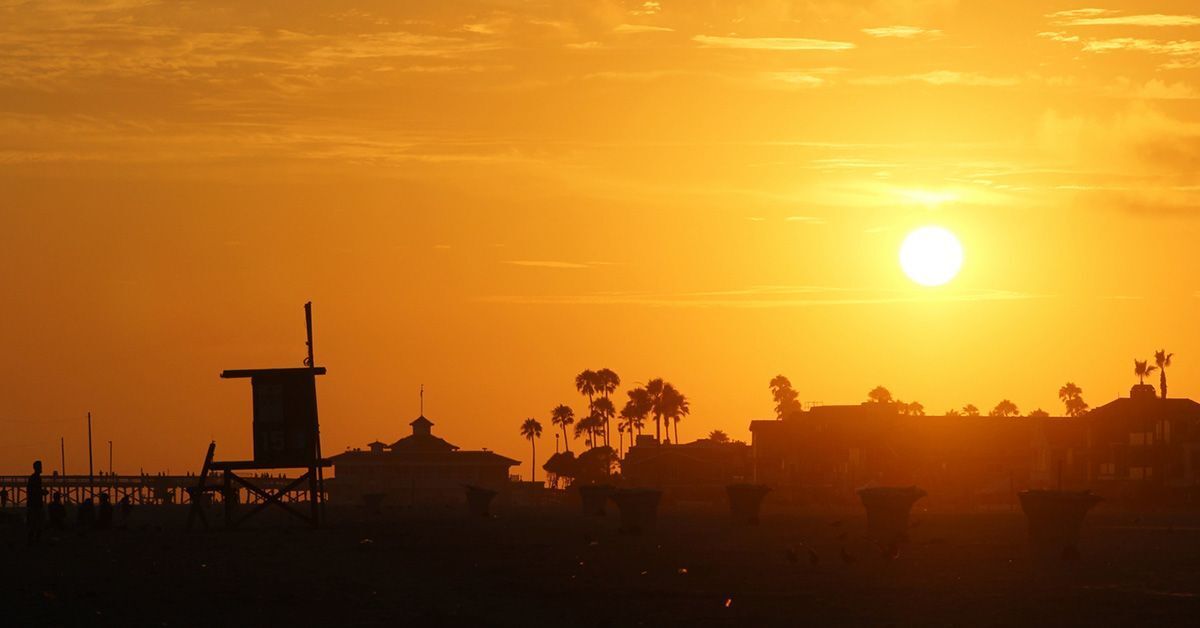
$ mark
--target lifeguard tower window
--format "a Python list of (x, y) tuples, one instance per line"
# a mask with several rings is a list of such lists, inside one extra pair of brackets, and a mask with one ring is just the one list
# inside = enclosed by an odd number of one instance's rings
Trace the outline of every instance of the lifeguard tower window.
[(253, 394), (253, 440), (254, 462), (275, 467), (307, 467), (313, 464), (317, 456), (318, 421), (315, 385), (315, 375), (324, 374), (325, 368), (308, 368), (226, 371), (221, 374), (223, 378), (250, 377)]

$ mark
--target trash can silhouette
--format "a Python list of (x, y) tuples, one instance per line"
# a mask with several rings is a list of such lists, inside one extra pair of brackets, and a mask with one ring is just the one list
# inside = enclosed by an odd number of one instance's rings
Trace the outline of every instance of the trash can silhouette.
[(907, 542), (910, 511), (914, 503), (926, 495), (925, 491), (915, 486), (906, 487), (870, 487), (857, 490), (867, 514), (868, 535), (882, 545), (891, 548)]
[(618, 489), (612, 492), (611, 498), (619, 509), (620, 523), (619, 532), (623, 534), (637, 535), (650, 530), (654, 528), (657, 517), (657, 511), (663, 492), (653, 489), (633, 488), (631, 489)]
[(759, 523), (760, 512), (762, 503), (770, 488), (764, 484), (733, 483), (726, 487), (732, 517), (735, 523), (750, 525)]
[(1037, 557), (1062, 558), (1078, 557), (1078, 545), (1083, 522), (1088, 511), (1104, 499), (1087, 491), (1039, 490), (1033, 489), (1019, 492), (1018, 497), (1028, 522), (1030, 548)]

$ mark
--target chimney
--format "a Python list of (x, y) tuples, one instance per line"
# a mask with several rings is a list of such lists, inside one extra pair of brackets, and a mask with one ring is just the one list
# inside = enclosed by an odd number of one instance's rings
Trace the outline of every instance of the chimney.
[(1157, 393), (1155, 387), (1149, 384), (1139, 384), (1133, 386), (1130, 390), (1130, 398), (1136, 400), (1153, 399), (1157, 398)]

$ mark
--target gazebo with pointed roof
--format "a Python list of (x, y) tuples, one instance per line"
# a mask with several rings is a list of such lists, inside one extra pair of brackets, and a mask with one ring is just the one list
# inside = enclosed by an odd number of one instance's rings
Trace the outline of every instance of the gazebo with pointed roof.
[(388, 448), (392, 451), (412, 451), (416, 452), (439, 451), (454, 451), (459, 448), (439, 437), (432, 435), (433, 422), (422, 415), (409, 424), (412, 428), (411, 434), (392, 443)]
[(369, 493), (382, 493), (393, 496), (392, 502), (444, 501), (461, 498), (464, 483), (500, 489), (508, 482), (509, 469), (520, 462), (486, 450), (466, 451), (432, 433), (433, 422), (422, 414), (409, 423), (412, 433), (388, 445), (378, 441), (368, 444), (368, 450), (353, 449), (333, 457), (336, 480), (330, 491), (331, 497), (339, 501), (354, 501)]

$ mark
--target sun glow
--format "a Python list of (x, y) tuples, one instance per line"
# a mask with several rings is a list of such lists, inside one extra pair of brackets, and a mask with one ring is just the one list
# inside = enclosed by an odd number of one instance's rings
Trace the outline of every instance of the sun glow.
[(899, 251), (900, 265), (906, 275), (916, 283), (926, 286), (938, 286), (947, 283), (957, 275), (961, 267), (963, 259), (963, 250), (957, 237), (947, 229), (936, 226), (926, 226), (912, 231), (905, 239)]

